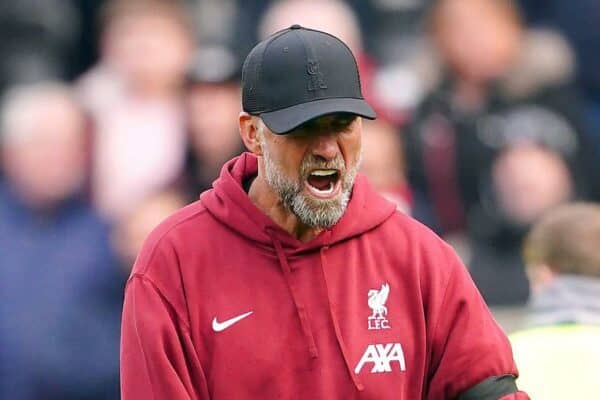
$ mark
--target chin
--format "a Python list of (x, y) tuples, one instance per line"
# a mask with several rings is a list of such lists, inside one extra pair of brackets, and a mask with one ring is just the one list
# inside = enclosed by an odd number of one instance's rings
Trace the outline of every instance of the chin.
[(335, 195), (335, 197), (323, 198), (314, 196), (310, 193), (305, 193), (295, 197), (290, 207), (292, 211), (298, 218), (301, 222), (309, 226), (320, 228), (329, 228), (337, 223), (344, 213), (346, 209), (349, 197), (349, 194), (342, 191)]

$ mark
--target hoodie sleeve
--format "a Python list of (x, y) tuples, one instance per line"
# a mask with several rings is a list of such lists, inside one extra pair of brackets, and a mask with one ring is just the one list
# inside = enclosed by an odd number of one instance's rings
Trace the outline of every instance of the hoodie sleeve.
[(189, 328), (177, 315), (173, 307), (161, 293), (151, 280), (142, 275), (134, 275), (130, 280), (126, 290), (122, 323), (121, 352), (121, 392), (123, 400), (148, 400), (173, 399), (208, 400), (206, 381), (190, 335)]
[[(429, 378), (429, 389), (426, 398), (430, 400), (439, 399), (453, 399), (477, 385), (491, 378), (509, 375), (516, 377), (518, 373), (513, 358), (510, 344), (505, 334), (495, 321), (464, 266), (452, 250), (446, 248), (446, 263), (448, 270), (445, 287), (438, 298), (434, 300), (435, 313), (431, 338), (432, 350)], [(498, 396), (492, 396), (488, 400), (496, 400)]]

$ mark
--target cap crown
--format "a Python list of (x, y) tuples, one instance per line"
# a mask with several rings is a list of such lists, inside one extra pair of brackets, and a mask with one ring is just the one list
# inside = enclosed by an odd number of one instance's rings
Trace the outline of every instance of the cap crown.
[(341, 40), (327, 33), (294, 25), (292, 27), (274, 34), (254, 47), (245, 60), (242, 73), (242, 95), (243, 109), (250, 114), (258, 114), (277, 110), (317, 100), (333, 98), (348, 98), (363, 99), (356, 61), (351, 51)]

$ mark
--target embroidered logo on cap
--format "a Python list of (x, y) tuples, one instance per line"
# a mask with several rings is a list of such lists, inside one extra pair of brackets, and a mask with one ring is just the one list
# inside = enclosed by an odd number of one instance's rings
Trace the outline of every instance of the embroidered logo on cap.
[(327, 85), (325, 84), (323, 75), (320, 69), (319, 62), (315, 60), (309, 60), (307, 64), (307, 72), (309, 76), (308, 91), (314, 91), (320, 89), (327, 89)]

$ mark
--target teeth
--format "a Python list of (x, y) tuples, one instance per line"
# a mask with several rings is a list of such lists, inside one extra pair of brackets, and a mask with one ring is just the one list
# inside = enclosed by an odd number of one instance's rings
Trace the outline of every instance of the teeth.
[(311, 172), (311, 175), (320, 176), (328, 176), (336, 174), (338, 172), (335, 170), (328, 169), (326, 170), (315, 170)]

